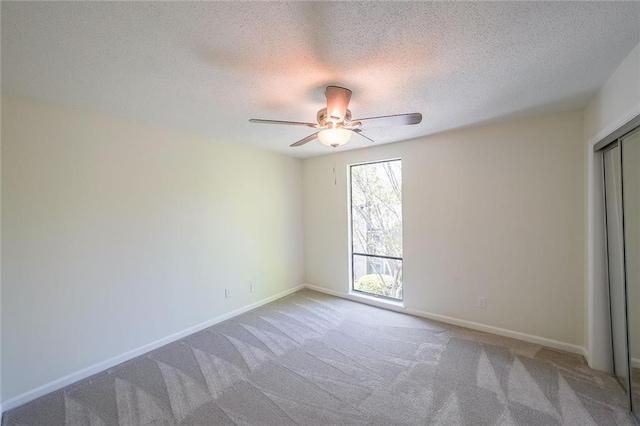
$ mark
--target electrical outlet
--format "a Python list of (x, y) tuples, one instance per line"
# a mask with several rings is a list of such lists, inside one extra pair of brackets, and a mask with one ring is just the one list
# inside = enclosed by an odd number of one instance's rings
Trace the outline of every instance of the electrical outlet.
[(231, 296), (231, 294), (230, 289), (225, 289), (225, 298), (230, 298)]
[(477, 307), (482, 309), (486, 308), (486, 297), (480, 296), (478, 296), (477, 301)]

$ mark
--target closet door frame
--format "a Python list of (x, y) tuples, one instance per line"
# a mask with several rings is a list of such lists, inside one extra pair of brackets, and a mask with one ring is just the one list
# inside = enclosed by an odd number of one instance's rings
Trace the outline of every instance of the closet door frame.
[[(638, 419), (640, 419), (640, 407), (634, 407), (633, 406), (633, 393), (632, 382), (633, 374), (631, 362), (629, 331), (629, 303), (627, 285), (627, 257), (625, 239), (625, 221), (623, 163), (624, 159), (623, 150), (623, 139), (637, 132), (640, 132), (640, 114), (632, 119), (615, 131), (594, 145), (593, 149), (595, 153), (600, 155), (602, 167), (603, 208), (604, 212), (605, 240), (605, 267), (607, 283), (607, 294), (609, 301), (609, 319), (610, 325), (612, 358), (614, 355), (613, 324), (612, 317), (610, 277), (609, 270), (609, 251), (607, 205), (606, 174), (605, 153), (617, 146), (620, 147), (618, 151), (620, 166), (621, 222), (622, 256), (623, 264), (622, 277), (624, 282), (623, 287), (625, 302), (624, 306), (625, 314), (625, 322), (626, 328), (625, 333), (627, 352), (626, 356), (628, 373), (627, 378), (628, 409)], [(615, 362), (613, 366), (615, 376)], [(632, 411), (636, 408), (637, 412)]]
[(624, 168), (624, 153), (625, 145), (624, 140), (632, 136), (640, 133), (640, 125), (639, 125), (623, 135), (617, 140), (620, 147), (620, 176), (622, 199), (622, 222), (623, 244), (624, 278), (624, 283), (626, 303), (625, 310), (626, 310), (627, 336), (627, 353), (629, 377), (629, 405), (630, 409), (636, 416), (640, 416), (640, 407), (634, 407), (633, 388), (633, 368), (631, 360), (631, 354), (629, 321), (630, 303), (628, 296), (627, 275), (627, 264), (626, 234), (625, 225), (625, 213)]
[[(603, 206), (605, 223), (605, 245), (607, 288), (607, 293), (609, 301), (609, 317), (610, 327), (612, 356), (615, 360), (614, 330), (611, 294), (610, 262), (609, 231), (609, 219), (607, 209), (607, 180), (606, 178), (607, 170), (605, 154), (618, 147), (618, 158), (620, 166), (619, 176), (621, 200), (620, 204), (621, 228), (621, 251), (623, 265), (622, 274), (624, 301), (624, 309), (625, 329), (624, 336), (626, 351), (627, 352), (625, 357), (627, 367), (626, 384), (620, 383), (626, 388), (628, 396), (628, 407), (631, 412), (631, 399), (632, 391), (629, 338), (629, 321), (628, 314), (629, 310), (628, 301), (626, 259), (625, 235), (624, 230), (624, 183), (622, 177), (622, 145), (619, 138), (600, 149), (600, 153), (602, 161)], [(619, 376), (616, 373), (615, 361), (613, 365), (614, 376), (619, 380)]]

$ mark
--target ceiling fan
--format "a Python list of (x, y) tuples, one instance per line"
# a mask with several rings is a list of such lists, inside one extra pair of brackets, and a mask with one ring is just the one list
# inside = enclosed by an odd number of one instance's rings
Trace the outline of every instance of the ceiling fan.
[(276, 124), (303, 126), (315, 128), (320, 130), (290, 145), (292, 147), (301, 146), (317, 138), (325, 145), (335, 148), (344, 144), (350, 140), (352, 133), (356, 133), (372, 142), (373, 140), (362, 134), (364, 128), (403, 125), (411, 125), (420, 123), (422, 119), (421, 113), (412, 113), (357, 119), (353, 120), (348, 105), (352, 94), (351, 90), (336, 86), (328, 86), (325, 91), (327, 106), (317, 112), (317, 123), (255, 119), (249, 119), (253, 123)]

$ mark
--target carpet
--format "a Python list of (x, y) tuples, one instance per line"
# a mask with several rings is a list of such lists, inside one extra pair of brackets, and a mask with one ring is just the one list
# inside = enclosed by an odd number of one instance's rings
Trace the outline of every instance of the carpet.
[(385, 310), (307, 290), (301, 291), (177, 341), (5, 413), (2, 424), (6, 426), (45, 425), (452, 425), (633, 425), (625, 406), (625, 395), (614, 377), (590, 369), (582, 357), (515, 340), (461, 328)]

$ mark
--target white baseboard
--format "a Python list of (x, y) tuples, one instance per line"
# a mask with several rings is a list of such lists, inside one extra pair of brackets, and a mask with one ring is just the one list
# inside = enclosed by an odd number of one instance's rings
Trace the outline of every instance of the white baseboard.
[(640, 358), (631, 358), (631, 360), (630, 362), (632, 367), (635, 368), (640, 368)]
[[(73, 383), (108, 369), (136, 357), (226, 320), (261, 306), (305, 288), (342, 298), (378, 307), (480, 331), (521, 340), (532, 343), (586, 356), (586, 349), (580, 346), (479, 323), (445, 316), (408, 308), (399, 303), (386, 301), (366, 296), (339, 292), (308, 284), (303, 284), (235, 310), (153, 342), (70, 374), (16, 396), (0, 404), (0, 413), (10, 410)], [(640, 369), (640, 359), (633, 359), (632, 364)]]
[(408, 308), (398, 303), (388, 302), (369, 297), (339, 292), (308, 284), (304, 287), (320, 292), (350, 300), (378, 307), (408, 314), (433, 320), (449, 324), (520, 340), (564, 351), (581, 355), (587, 357), (588, 353), (584, 347), (551, 339), (519, 332), (479, 323), (427, 312), (419, 310)]
[(192, 334), (216, 324), (229, 319), (300, 290), (306, 285), (299, 285), (241, 308), (237, 309), (176, 333), (116, 356), (60, 378), (28, 391), (0, 403), (0, 413), (10, 410), (42, 396), (60, 389), (70, 384), (106, 370), (119, 364)]

